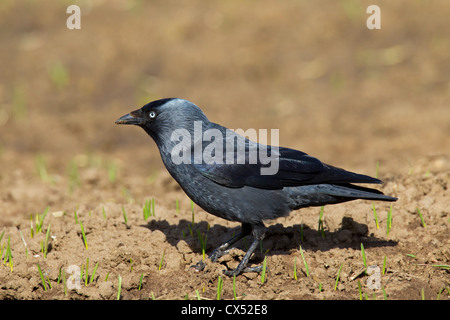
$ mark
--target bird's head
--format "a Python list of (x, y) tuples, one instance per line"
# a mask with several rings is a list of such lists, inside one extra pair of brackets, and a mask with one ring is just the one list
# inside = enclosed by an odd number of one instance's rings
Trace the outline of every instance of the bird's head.
[(116, 120), (115, 124), (124, 124), (137, 125), (143, 128), (157, 143), (170, 140), (171, 135), (174, 130), (184, 128), (182, 129), (192, 130), (194, 121), (203, 121), (203, 123), (209, 123), (207, 118), (198, 106), (187, 100), (176, 98), (167, 98), (150, 102), (141, 108), (127, 114)]

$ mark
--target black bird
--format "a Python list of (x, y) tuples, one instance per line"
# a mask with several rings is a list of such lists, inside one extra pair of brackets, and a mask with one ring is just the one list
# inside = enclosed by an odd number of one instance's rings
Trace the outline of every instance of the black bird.
[[(270, 146), (257, 143), (218, 124), (209, 121), (200, 108), (191, 102), (176, 98), (171, 98), (153, 101), (117, 120), (115, 124), (130, 124), (140, 126), (152, 137), (158, 147), (165, 167), (189, 197), (198, 205), (209, 213), (228, 220), (242, 222), (242, 228), (240, 233), (214, 250), (209, 258), (214, 262), (228, 251), (233, 244), (250, 233), (254, 239), (244, 257), (236, 269), (224, 272), (228, 275), (236, 275), (242, 272), (261, 271), (261, 266), (247, 267), (248, 260), (265, 233), (264, 221), (288, 215), (291, 211), (306, 207), (340, 203), (357, 199), (391, 201), (398, 200), (374, 189), (353, 185), (353, 183), (368, 183), (381, 184), (380, 180), (327, 165), (303, 152), (287, 148)], [(194, 266), (198, 270), (203, 270), (205, 263), (201, 261)]]

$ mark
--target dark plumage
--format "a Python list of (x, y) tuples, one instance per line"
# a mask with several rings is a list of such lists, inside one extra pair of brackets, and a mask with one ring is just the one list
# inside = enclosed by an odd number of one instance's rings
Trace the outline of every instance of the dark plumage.
[[(383, 194), (377, 190), (353, 185), (353, 183), (371, 183), (380, 184), (380, 180), (368, 176), (350, 172), (325, 164), (301, 151), (281, 147), (277, 148), (256, 143), (220, 125), (210, 122), (202, 111), (194, 104), (186, 100), (174, 98), (154, 101), (118, 119), (116, 124), (133, 124), (141, 127), (155, 140), (167, 170), (191, 199), (207, 212), (225, 219), (242, 222), (242, 232), (213, 251), (210, 257), (213, 261), (227, 252), (231, 245), (248, 234), (252, 234), (254, 239), (246, 255), (237, 268), (231, 271), (224, 271), (229, 275), (238, 274), (244, 271), (260, 271), (260, 267), (246, 268), (249, 258), (264, 235), (264, 221), (287, 215), (293, 210), (311, 206), (320, 206), (358, 199), (392, 201), (397, 199)], [(250, 160), (252, 154), (261, 152), (276, 158), (278, 169), (274, 174), (262, 174), (261, 169), (271, 166), (259, 158), (254, 161)], [(206, 139), (195, 135), (200, 132), (213, 134), (214, 138)], [(194, 157), (203, 151), (212, 157), (200, 159)], [(204, 269), (204, 262), (199, 262), (196, 266), (197, 270)], [(214, 152), (205, 152), (209, 149), (214, 141)], [(241, 164), (240, 155), (245, 155), (245, 163)], [(178, 157), (184, 155), (184, 163), (180, 163)], [(201, 132), (197, 129), (201, 123)], [(215, 140), (220, 137), (220, 141)]]

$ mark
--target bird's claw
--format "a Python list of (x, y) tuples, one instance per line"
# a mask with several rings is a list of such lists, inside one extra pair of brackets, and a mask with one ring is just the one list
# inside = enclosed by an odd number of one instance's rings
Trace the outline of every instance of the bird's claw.
[(194, 268), (196, 272), (203, 271), (206, 266), (206, 262), (205, 264), (204, 260), (200, 260), (200, 261), (195, 264), (196, 265), (191, 265), (190, 268)]
[[(263, 266), (261, 265), (253, 267), (247, 267), (241, 270), (238, 270), (241, 268), (237, 267), (236, 269), (232, 270), (223, 270), (223, 273), (228, 276), (236, 276), (242, 273), (249, 272), (254, 272), (259, 273), (263, 270)], [(268, 271), (268, 269), (266, 266), (266, 270)]]

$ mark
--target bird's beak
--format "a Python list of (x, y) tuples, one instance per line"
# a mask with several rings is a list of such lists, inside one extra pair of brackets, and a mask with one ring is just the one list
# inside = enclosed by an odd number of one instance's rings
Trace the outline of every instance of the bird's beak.
[(146, 120), (141, 117), (140, 118), (141, 113), (140, 110), (137, 110), (133, 111), (128, 114), (121, 117), (115, 121), (116, 124), (120, 124), (139, 125), (144, 124), (145, 121)]

